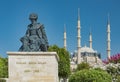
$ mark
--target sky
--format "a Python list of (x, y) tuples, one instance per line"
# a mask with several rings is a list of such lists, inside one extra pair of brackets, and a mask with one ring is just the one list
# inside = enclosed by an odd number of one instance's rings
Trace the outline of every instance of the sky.
[(107, 26), (108, 12), (110, 15), (111, 35), (111, 55), (115, 54), (120, 53), (120, 0), (0, 0), (0, 56), (5, 57), (9, 56), (5, 52), (11, 51), (13, 52), (18, 50), (22, 44), (19, 39), (24, 36), (27, 29), (27, 25), (31, 23), (29, 19), (29, 14), (32, 13), (37, 13), (38, 15), (38, 22), (42, 24), (44, 24), (49, 43), (49, 45), (53, 45), (55, 44), (59, 46), (59, 47), (63, 47), (63, 40), (64, 24), (66, 24), (67, 40), (67, 49), (70, 53), (74, 52), (77, 48), (77, 24), (78, 8), (80, 8), (80, 12), (81, 32), (81, 42), (82, 48), (85, 44), (89, 47), (89, 37), (90, 29), (91, 29), (93, 41), (93, 49), (100, 53), (101, 53), (102, 59), (104, 59), (107, 57), (106, 52), (107, 45), (106, 40), (107, 36), (106, 29), (107, 31)]

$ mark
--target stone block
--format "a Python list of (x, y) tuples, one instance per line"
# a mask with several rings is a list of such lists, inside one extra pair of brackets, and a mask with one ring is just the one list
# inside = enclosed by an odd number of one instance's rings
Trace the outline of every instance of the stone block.
[(58, 82), (58, 61), (59, 59), (56, 52), (7, 52), (8, 56), (9, 78), (8, 82)]

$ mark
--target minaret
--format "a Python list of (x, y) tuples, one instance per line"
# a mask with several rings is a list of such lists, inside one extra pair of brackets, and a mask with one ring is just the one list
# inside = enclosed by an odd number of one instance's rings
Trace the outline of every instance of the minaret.
[(78, 51), (77, 58), (77, 64), (80, 64), (81, 62), (81, 53), (80, 48), (81, 50), (81, 35), (80, 28), (81, 30), (80, 25), (81, 27), (80, 22), (80, 18), (79, 7), (78, 10), (78, 15), (77, 28), (77, 34), (78, 32), (77, 39), (77, 53)]
[(64, 48), (67, 50), (66, 38), (66, 25), (64, 23)]
[(111, 41), (110, 38), (110, 22), (109, 15), (108, 13), (108, 17), (107, 28), (107, 58), (110, 58), (111, 51), (110, 42)]
[(89, 41), (89, 47), (92, 48), (92, 34), (90, 29)]

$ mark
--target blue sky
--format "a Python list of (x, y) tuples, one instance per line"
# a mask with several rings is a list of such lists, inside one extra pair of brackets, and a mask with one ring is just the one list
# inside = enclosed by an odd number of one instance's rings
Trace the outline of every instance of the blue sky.
[(28, 18), (30, 13), (37, 13), (39, 17), (37, 21), (43, 24), (44, 24), (46, 32), (49, 42), (50, 45), (56, 44), (60, 47), (63, 47), (63, 40), (64, 24), (66, 24), (67, 38), (67, 48), (70, 53), (77, 49), (77, 22), (77, 18), (78, 8), (80, 8), (80, 12), (81, 30), (81, 43), (83, 47), (86, 43), (86, 45), (89, 46), (88, 39), (89, 41), (89, 36), (90, 28), (92, 29), (93, 41), (93, 48), (99, 52), (101, 53), (103, 59), (107, 58), (106, 57), (106, 35), (107, 17), (108, 13), (110, 13), (111, 33), (111, 53), (112, 55), (118, 53), (120, 53), (120, 7), (120, 0), (0, 0), (0, 30), (0, 53), (2, 57), (7, 57), (6, 51), (18, 51), (19, 47), (21, 46), (21, 42), (18, 40), (25, 34), (27, 27), (27, 25), (31, 23), (30, 22)]

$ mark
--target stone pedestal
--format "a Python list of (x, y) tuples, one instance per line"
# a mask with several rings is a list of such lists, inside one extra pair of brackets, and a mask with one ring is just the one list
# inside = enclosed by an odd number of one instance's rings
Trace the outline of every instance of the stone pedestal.
[(7, 52), (8, 56), (9, 70), (9, 78), (8, 82), (58, 82), (58, 57), (56, 53), (57, 52)]

